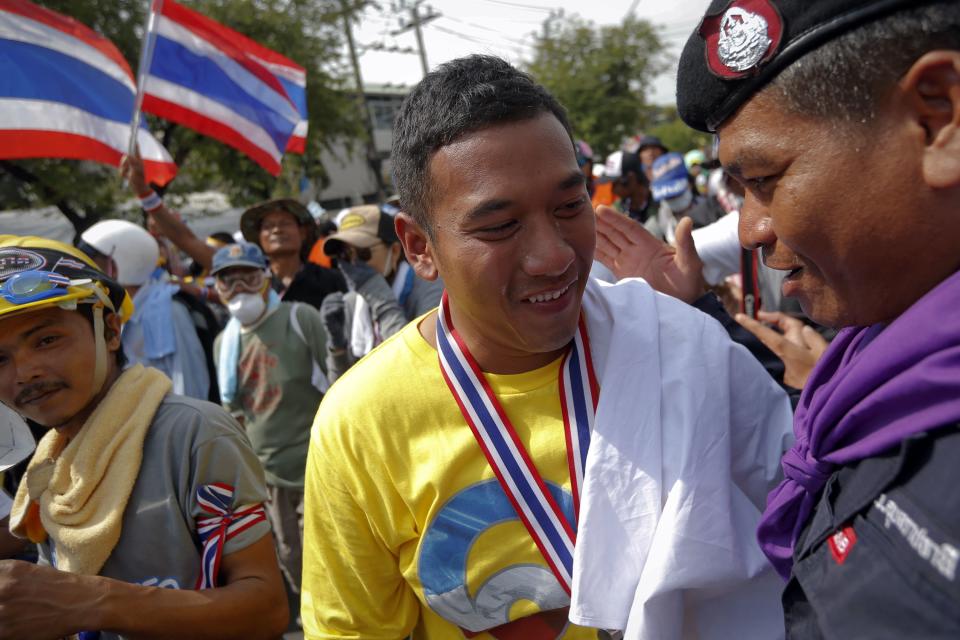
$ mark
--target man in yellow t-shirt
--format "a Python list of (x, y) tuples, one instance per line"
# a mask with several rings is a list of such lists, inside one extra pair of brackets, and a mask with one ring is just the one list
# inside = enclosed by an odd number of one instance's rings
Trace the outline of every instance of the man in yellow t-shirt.
[[(333, 388), (317, 414), (308, 458), (302, 615), (306, 638), (446, 638), (479, 637), (596, 638), (596, 630), (567, 628), (568, 597), (506, 496), (441, 374), (436, 349), (436, 312), (413, 322), (355, 366)], [(397, 182), (405, 208), (396, 225), (411, 266), (426, 280), (444, 277), (453, 321), (569, 524), (575, 521), (558, 384), (560, 363), (576, 330), (594, 250), (594, 217), (563, 109), (542, 87), (500, 59), (473, 57), (447, 64), (423, 82), (402, 110), (394, 152)], [(418, 123), (432, 85), (453, 101), (469, 87), (497, 84), (517, 96), (484, 113), (484, 99), (474, 99), (460, 124), (440, 98), (429, 109), (446, 117)], [(422, 200), (426, 180), (445, 187)], [(411, 127), (425, 127), (432, 141), (418, 140)]]
[[(305, 558), (303, 621), (307, 637), (341, 637), (347, 628), (363, 638), (400, 638), (410, 633), (423, 638), (461, 638), (461, 630), (492, 628), (521, 617), (506, 636), (522, 632), (526, 638), (556, 638), (566, 622), (566, 611), (529, 618), (534, 613), (566, 607), (568, 599), (506, 497), (441, 376), (436, 351), (417, 329), (434, 319), (431, 315), (412, 323), (345, 374), (334, 387), (318, 414), (308, 465), (308, 536)], [(527, 373), (486, 376), (564, 513), (572, 520), (573, 507), (557, 384), (560, 361), (556, 360)], [(596, 630), (570, 630), (564, 638), (596, 638)]]
[[(544, 88), (499, 58), (472, 56), (444, 64), (427, 76), (405, 101), (396, 121), (392, 159), (403, 211), (396, 216), (396, 229), (411, 267), (425, 280), (444, 279), (443, 326), (435, 310), (417, 319), (354, 365), (326, 394), (312, 429), (306, 476), (302, 617), (305, 638), (423, 639), (494, 638), (531, 640), (596, 638), (606, 632), (568, 624), (571, 591), (577, 596), (572, 547), (589, 550), (587, 530), (600, 540), (604, 529), (621, 530), (622, 521), (578, 517), (580, 484), (592, 495), (584, 463), (597, 393), (589, 347), (594, 337), (602, 387), (596, 426), (624, 424), (641, 430), (664, 472), (649, 482), (662, 484), (663, 497), (637, 518), (656, 517), (666, 503), (691, 504), (713, 482), (730, 482), (714, 473), (701, 484), (689, 484), (690, 461), (729, 449), (754, 453), (762, 448), (743, 436), (761, 431), (758, 419), (741, 421), (741, 433), (729, 438), (721, 407), (715, 417), (706, 386), (729, 390), (730, 370), (775, 386), (745, 350), (735, 352), (692, 397), (675, 378), (702, 367), (702, 353), (728, 340), (720, 325), (677, 301), (655, 296), (642, 281), (605, 289), (588, 282), (595, 246), (595, 219), (564, 110)], [(644, 376), (655, 397), (647, 406), (664, 418), (618, 419), (617, 411), (633, 413), (637, 390), (622, 383), (633, 375)], [(697, 566), (677, 572), (678, 591), (660, 600), (677, 612), (666, 624), (682, 632), (682, 574), (697, 574)], [(751, 539), (754, 522), (730, 524), (722, 514), (708, 529), (719, 536)], [(631, 559), (619, 582), (628, 584), (650, 537), (639, 536), (632, 551), (611, 550), (615, 565), (620, 553)], [(668, 372), (656, 350), (679, 344), (688, 350)], [(609, 628), (624, 622), (579, 611), (576, 618)], [(682, 514), (673, 514), (660, 535), (684, 534)], [(619, 350), (639, 353), (645, 359), (623, 366), (611, 355)], [(500, 421), (514, 426), (502, 447), (492, 435)], [(661, 384), (672, 384), (670, 406), (659, 407)], [(779, 393), (755, 399), (755, 406), (772, 405), (786, 397)], [(701, 415), (712, 431), (702, 434), (688, 415)], [(753, 463), (739, 467), (758, 477), (770, 470)], [(736, 565), (739, 556), (732, 552), (714, 564)], [(696, 496), (681, 496), (684, 486), (698, 487)], [(674, 435), (695, 432), (694, 445)], [(640, 471), (620, 486), (630, 492)], [(762, 498), (765, 487), (752, 486), (751, 496)], [(640, 342), (660, 331), (660, 343)], [(592, 597), (606, 598), (599, 588), (589, 587)], [(634, 599), (622, 588), (617, 599)], [(647, 503), (630, 499), (632, 509)]]

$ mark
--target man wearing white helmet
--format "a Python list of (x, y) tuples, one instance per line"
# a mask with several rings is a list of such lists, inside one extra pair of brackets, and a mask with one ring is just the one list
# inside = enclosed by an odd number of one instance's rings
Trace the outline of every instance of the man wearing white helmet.
[(157, 242), (145, 229), (125, 220), (106, 220), (93, 225), (82, 234), (79, 248), (97, 262), (100, 267), (126, 289), (133, 299), (135, 310), (122, 335), (124, 350), (132, 363), (157, 368), (172, 380), (174, 393), (201, 399), (209, 399), (210, 377), (204, 351), (188, 308), (174, 297), (180, 288), (171, 283), (166, 273), (157, 273), (159, 250)]

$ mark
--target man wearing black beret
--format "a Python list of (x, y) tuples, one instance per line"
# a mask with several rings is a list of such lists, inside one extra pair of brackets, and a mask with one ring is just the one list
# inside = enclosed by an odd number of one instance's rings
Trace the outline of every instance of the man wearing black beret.
[(681, 117), (694, 128), (719, 134), (721, 163), (747, 190), (738, 228), (742, 245), (761, 249), (766, 265), (789, 272), (782, 293), (798, 299), (805, 313), (821, 324), (844, 328), (811, 374), (795, 417), (796, 445), (783, 458), (785, 480), (771, 495), (758, 533), (763, 550), (787, 582), (783, 597), (788, 638), (960, 638), (960, 428), (960, 42), (960, 3), (953, 1), (855, 0), (714, 0), (682, 53), (678, 79), (678, 106)]

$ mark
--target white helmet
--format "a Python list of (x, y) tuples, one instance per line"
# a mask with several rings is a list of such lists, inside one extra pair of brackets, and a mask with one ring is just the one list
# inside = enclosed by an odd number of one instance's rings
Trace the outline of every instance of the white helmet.
[(23, 459), (29, 456), (35, 445), (33, 437), (24, 419), (5, 405), (0, 404), (0, 473), (16, 464)]
[(159, 248), (156, 240), (142, 227), (125, 220), (106, 220), (94, 224), (80, 236), (83, 241), (114, 261), (117, 269), (115, 280), (122, 286), (141, 286), (147, 282), (159, 263)]

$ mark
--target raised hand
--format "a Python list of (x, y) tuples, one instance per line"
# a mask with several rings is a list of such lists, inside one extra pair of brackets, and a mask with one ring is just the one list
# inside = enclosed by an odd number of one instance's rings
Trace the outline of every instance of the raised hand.
[(597, 210), (597, 259), (611, 270), (618, 279), (630, 277), (642, 277), (656, 290), (691, 304), (706, 292), (706, 284), (702, 274), (703, 264), (698, 255), (691, 234), (693, 226), (692, 220), (685, 218), (679, 222), (676, 231), (677, 246), (673, 247), (661, 241), (648, 232), (640, 223), (607, 206), (600, 206)]
[(803, 388), (814, 366), (828, 346), (827, 341), (811, 327), (798, 319), (780, 312), (770, 312), (760, 311), (758, 315), (760, 320), (773, 326), (769, 327), (743, 314), (736, 314), (735, 320), (753, 334), (785, 363), (784, 383), (798, 389)]

